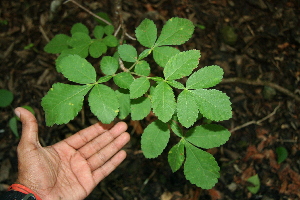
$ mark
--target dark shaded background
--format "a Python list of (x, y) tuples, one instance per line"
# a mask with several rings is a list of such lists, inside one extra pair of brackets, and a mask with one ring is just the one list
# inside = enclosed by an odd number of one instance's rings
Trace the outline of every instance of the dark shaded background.
[[(269, 200), (300, 199), (299, 122), (300, 41), (299, 0), (214, 0), (205, 0), (201, 1), (191, 0), (145, 0), (139, 1), (127, 0), (122, 3), (121, 14), (128, 34), (134, 37), (134, 30), (144, 18), (152, 19), (160, 27), (170, 18), (176, 16), (189, 19), (198, 25), (192, 39), (182, 46), (180, 50), (200, 49), (202, 56), (199, 67), (215, 64), (219, 65), (225, 70), (225, 79), (217, 88), (230, 95), (233, 106), (233, 119), (221, 123), (227, 128), (234, 131), (229, 141), (221, 147), (209, 150), (215, 157), (221, 168), (221, 177), (213, 190), (202, 190), (186, 181), (181, 170), (173, 174), (167, 162), (167, 152), (177, 138), (172, 138), (169, 145), (162, 155), (156, 159), (146, 160), (140, 150), (140, 137), (144, 127), (152, 120), (152, 115), (139, 122), (126, 119), (132, 139), (126, 147), (128, 158), (118, 169), (97, 186), (93, 192), (87, 199), (114, 199), (118, 200), (145, 199), (179, 200), (188, 199), (192, 200), (203, 199), (256, 199)], [(0, 188), (2, 192), (16, 180), (17, 174), (16, 148), (18, 140), (9, 129), (8, 122), (13, 115), (13, 108), (24, 105), (29, 105), (33, 107), (39, 122), (41, 144), (50, 145), (97, 121), (90, 113), (88, 107), (84, 107), (76, 119), (65, 125), (49, 127), (45, 126), (44, 113), (41, 107), (41, 100), (53, 83), (66, 81), (55, 69), (54, 61), (56, 57), (42, 51), (48, 40), (58, 33), (68, 34), (73, 23), (82, 22), (91, 29), (98, 23), (90, 15), (70, 2), (63, 5), (53, 20), (49, 21), (50, 1), (43, 0), (39, 1), (29, 0), (12, 1), (2, 0), (0, 4), (0, 87), (12, 91), (15, 97), (11, 106), (0, 110)], [(118, 20), (114, 18), (114, 2), (109, 0), (97, 1), (77, 1), (93, 12), (103, 11), (109, 14), (117, 25)], [(257, 173), (262, 183), (259, 192), (254, 195), (247, 190), (247, 179)], [(277, 163), (276, 147), (285, 147), (288, 151), (288, 158), (280, 164)], [(128, 44), (138, 45), (135, 41), (125, 38)], [(99, 61), (91, 58), (92, 63), (96, 65)], [(235, 33), (238, 38), (234, 41)]]

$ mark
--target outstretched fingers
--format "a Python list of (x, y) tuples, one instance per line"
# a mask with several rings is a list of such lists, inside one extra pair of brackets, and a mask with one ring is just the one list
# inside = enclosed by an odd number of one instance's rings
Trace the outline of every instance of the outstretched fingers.
[[(78, 149), (82, 147), (92, 140), (108, 130), (112, 127), (112, 124), (106, 125), (108, 124), (103, 124), (99, 122), (91, 126), (80, 131), (64, 140), (63, 142), (65, 142), (70, 146), (75, 149)], [(127, 129), (127, 125), (123, 122), (120, 122), (121, 126), (125, 126)]]
[(106, 165), (108, 163), (106, 162), (111, 163), (110, 159), (116, 154), (117, 154), (124, 145), (129, 141), (130, 137), (128, 133), (124, 132), (121, 134), (104, 147), (100, 150), (92, 155), (87, 161), (88, 162), (92, 172), (96, 170), (102, 166)]
[(78, 150), (82, 156), (86, 159), (88, 159), (96, 153), (98, 152), (108, 145), (114, 141), (113, 145), (115, 143), (116, 143), (115, 139), (119, 137), (120, 135), (126, 131), (127, 127), (126, 123), (122, 122), (119, 122), (113, 127), (109, 130), (96, 137), (85, 145), (83, 146), (79, 149)]
[(126, 152), (123, 150), (120, 151), (112, 157), (112, 158), (99, 168), (92, 172), (93, 177), (95, 182), (98, 183), (106, 177), (113, 171), (115, 170), (117, 166), (121, 164), (122, 162), (126, 157)]

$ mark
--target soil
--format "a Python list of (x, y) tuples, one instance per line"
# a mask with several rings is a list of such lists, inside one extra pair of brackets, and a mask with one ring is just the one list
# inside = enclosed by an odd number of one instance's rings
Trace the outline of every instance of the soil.
[[(192, 38), (180, 50), (199, 49), (202, 55), (199, 67), (210, 65), (220, 65), (225, 71), (223, 82), (216, 87), (230, 96), (233, 110), (233, 118), (220, 123), (232, 132), (229, 141), (221, 147), (208, 150), (216, 159), (221, 169), (219, 182), (210, 190), (204, 190), (191, 184), (185, 179), (182, 169), (174, 174), (167, 163), (167, 153), (176, 140), (172, 138), (164, 153), (156, 159), (145, 159), (140, 149), (140, 137), (150, 118), (140, 121), (125, 120), (129, 126), (128, 131), (131, 135), (131, 141), (125, 148), (128, 154), (127, 159), (109, 176), (97, 186), (87, 199), (114, 199), (119, 200), (144, 199), (180, 200), (217, 199), (233, 200), (240, 199), (284, 200), (300, 199), (300, 150), (299, 139), (300, 129), (299, 109), (300, 97), (300, 0), (294, 0), (205, 0), (201, 1), (193, 0), (125, 0), (121, 6), (121, 15), (128, 34), (133, 37), (135, 29), (144, 18), (152, 19), (160, 28), (169, 18), (176, 16), (189, 19), (198, 25)], [(51, 1), (41, 0), (42, 1), (26, 0), (15, 1), (1, 0), (0, 5), (0, 87), (12, 91), (14, 95), (14, 100), (11, 106), (0, 109), (0, 188), (2, 192), (17, 179), (17, 164), (16, 149), (19, 140), (9, 128), (9, 120), (13, 115), (13, 108), (25, 105), (32, 106), (39, 122), (40, 140), (43, 145), (51, 145), (96, 122), (96, 118), (90, 114), (87, 107), (73, 120), (65, 125), (46, 127), (41, 100), (54, 82), (67, 82), (55, 69), (55, 55), (46, 53), (43, 49), (49, 39), (60, 33), (68, 34), (73, 23), (81, 22), (91, 28), (97, 24), (96, 20), (89, 14), (71, 2), (62, 5), (52, 18), (49, 11)], [(77, 1), (92, 12), (106, 12), (117, 25), (119, 20), (114, 18), (114, 1), (105, 0), (101, 1)], [(257, 174), (260, 181), (260, 190), (253, 195), (247, 188), (250, 184), (246, 179)], [(288, 152), (287, 159), (278, 164), (276, 149), (283, 146)], [(127, 43), (136, 45), (135, 41), (125, 37)], [(22, 124), (17, 124), (20, 132)], [(96, 59), (90, 62), (97, 63)]]

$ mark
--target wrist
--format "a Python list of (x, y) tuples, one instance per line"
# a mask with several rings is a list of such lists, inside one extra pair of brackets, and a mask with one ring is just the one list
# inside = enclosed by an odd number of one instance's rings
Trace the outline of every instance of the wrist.
[(30, 189), (23, 185), (19, 184), (13, 184), (9, 187), (8, 191), (14, 191), (22, 193), (25, 195), (24, 198), (27, 194), (29, 198), (30, 195), (28, 194), (33, 194), (30, 196), (34, 196), (36, 200), (42, 200), (37, 194)]

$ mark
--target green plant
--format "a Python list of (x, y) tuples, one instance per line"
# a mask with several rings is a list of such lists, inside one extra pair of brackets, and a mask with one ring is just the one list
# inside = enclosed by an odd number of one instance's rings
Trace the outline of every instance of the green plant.
[[(11, 105), (12, 102), (14, 98), (13, 93), (11, 91), (3, 89), (0, 89), (0, 107), (4, 108)], [(8, 123), (9, 126), (11, 130), (18, 139), (19, 137), (19, 135), (17, 127), (17, 120), (19, 120), (20, 119), (16, 116), (12, 117), (11, 117)], [(21, 106), (24, 108), (30, 111), (34, 114), (34, 111), (32, 107), (28, 106)]]
[(260, 180), (258, 174), (257, 174), (253, 176), (252, 176), (246, 180), (248, 181), (248, 182), (254, 186), (248, 186), (247, 189), (253, 194), (255, 194), (259, 191), (260, 187)]
[[(103, 123), (110, 123), (116, 116), (124, 120), (130, 113), (133, 120), (143, 120), (152, 110), (157, 117), (144, 131), (141, 141), (141, 147), (146, 158), (154, 158), (160, 155), (167, 145), (172, 130), (180, 139), (178, 143), (171, 148), (168, 155), (168, 160), (173, 172), (177, 171), (184, 163), (184, 174), (189, 181), (205, 189), (212, 188), (219, 177), (219, 167), (213, 156), (200, 148), (207, 149), (220, 146), (230, 138), (230, 132), (222, 126), (213, 123), (198, 125), (201, 120), (219, 121), (231, 118), (231, 104), (227, 95), (216, 89), (207, 89), (218, 84), (222, 79), (223, 71), (219, 66), (213, 65), (194, 71), (197, 67), (201, 56), (199, 50), (190, 50), (181, 52), (176, 48), (170, 46), (183, 44), (192, 37), (194, 26), (190, 20), (175, 17), (167, 21), (158, 38), (156, 26), (153, 21), (146, 19), (135, 29), (136, 37), (139, 43), (146, 48), (139, 54), (136, 48), (128, 44), (119, 45), (116, 37), (112, 35), (114, 31), (112, 26), (96, 26), (93, 32), (95, 39), (90, 38), (88, 29), (82, 24), (75, 24), (72, 28), (70, 37), (63, 34), (56, 35), (45, 47), (45, 52), (61, 54), (56, 61), (56, 67), (68, 80), (77, 84), (55, 83), (42, 100), (42, 105), (45, 111), (47, 125), (67, 123), (75, 117), (81, 109), (86, 95), (92, 113)], [(98, 77), (94, 66), (85, 59), (88, 55), (97, 58), (107, 51), (106, 47), (115, 47), (117, 53), (112, 56), (103, 56), (99, 66), (102, 73)], [(150, 66), (146, 59), (151, 53), (157, 65)], [(115, 84), (119, 88), (115, 90), (105, 84), (108, 80), (110, 85)], [(162, 76), (153, 76), (154, 71), (159, 74), (162, 69)]]
[(282, 146), (278, 147), (276, 149), (277, 158), (277, 161), (279, 164), (283, 162), (288, 156), (288, 152), (286, 148)]

